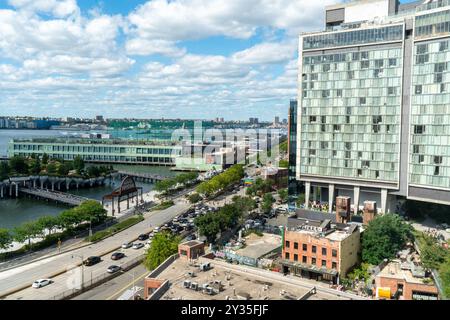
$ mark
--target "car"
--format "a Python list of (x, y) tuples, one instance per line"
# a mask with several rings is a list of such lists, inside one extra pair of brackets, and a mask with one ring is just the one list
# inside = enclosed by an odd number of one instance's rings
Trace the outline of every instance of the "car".
[(122, 248), (125, 249), (129, 248), (133, 246), (133, 243), (131, 242), (126, 242), (122, 244)]
[(144, 247), (144, 244), (142, 243), (136, 243), (134, 244), (133, 245), (133, 249), (139, 249)]
[(119, 260), (125, 257), (125, 254), (121, 252), (115, 252), (111, 255), (111, 259), (114, 260)]
[(146, 234), (141, 234), (140, 236), (139, 234), (138, 240), (143, 241), (148, 239), (150, 237)]
[(92, 257), (88, 257), (84, 262), (84, 265), (87, 266), (91, 266), (96, 264), (100, 262), (101, 262), (101, 258), (97, 256), (90, 256)]
[(50, 279), (39, 279), (35, 281), (34, 281), (32, 285), (33, 288), (40, 288), (48, 285), (52, 283), (53, 281)]
[(153, 240), (149, 240), (145, 243), (148, 245), (151, 245), (152, 241)]
[(187, 242), (188, 241), (196, 240), (196, 236), (193, 234), (189, 235), (186, 237)]
[(115, 273), (121, 270), (121, 267), (116, 265), (112, 265), (108, 267), (107, 270), (108, 273)]

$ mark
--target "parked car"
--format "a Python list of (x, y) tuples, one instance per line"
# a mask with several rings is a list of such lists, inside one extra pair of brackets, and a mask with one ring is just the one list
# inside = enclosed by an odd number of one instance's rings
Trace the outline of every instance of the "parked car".
[(111, 255), (111, 259), (114, 260), (119, 260), (125, 257), (125, 254), (121, 252), (115, 252)]
[(48, 285), (52, 283), (53, 281), (50, 279), (39, 279), (35, 281), (34, 281), (32, 285), (33, 288), (40, 288)]
[(125, 249), (129, 248), (133, 246), (133, 243), (131, 242), (126, 242), (122, 244), (122, 248)]
[(141, 234), (140, 236), (139, 234), (138, 240), (143, 241), (148, 239), (150, 237), (146, 234)]
[(109, 266), (107, 269), (107, 272), (110, 273), (115, 273), (121, 270), (121, 267), (116, 265), (111, 265), (113, 266)]
[(84, 262), (84, 265), (87, 266), (91, 266), (96, 264), (100, 262), (101, 262), (101, 258), (97, 256), (90, 256), (92, 257), (88, 257)]
[(133, 245), (133, 249), (139, 249), (144, 247), (144, 244), (142, 243), (136, 243), (134, 244)]
[(189, 235), (186, 237), (186, 239), (187, 241), (196, 240), (196, 236), (193, 234)]

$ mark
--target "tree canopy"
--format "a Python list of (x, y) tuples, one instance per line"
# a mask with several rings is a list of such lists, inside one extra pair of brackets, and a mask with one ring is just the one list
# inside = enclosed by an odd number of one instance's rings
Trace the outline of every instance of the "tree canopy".
[(153, 270), (157, 267), (173, 254), (177, 253), (178, 249), (178, 245), (181, 240), (178, 236), (176, 236), (169, 232), (165, 232), (157, 233), (152, 240), (151, 245), (147, 252), (144, 260), (144, 264), (149, 271)]
[(393, 214), (384, 214), (386, 215), (379, 216), (370, 222), (367, 228), (362, 235), (362, 261), (375, 265), (379, 264), (385, 259), (391, 259), (395, 257), (396, 253), (404, 248), (407, 242), (413, 240), (413, 229), (410, 225), (403, 221), (400, 216)]

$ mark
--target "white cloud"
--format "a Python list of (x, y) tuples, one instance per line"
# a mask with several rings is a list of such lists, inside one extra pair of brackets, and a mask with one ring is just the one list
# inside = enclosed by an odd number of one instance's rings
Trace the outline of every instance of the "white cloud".
[(241, 64), (264, 64), (279, 63), (287, 61), (293, 58), (296, 53), (297, 45), (297, 41), (288, 41), (290, 42), (276, 43), (261, 43), (254, 46), (248, 49), (233, 54), (232, 58), (236, 63)]
[(148, 55), (159, 54), (170, 57), (179, 57), (185, 54), (186, 50), (177, 47), (174, 42), (165, 40), (150, 40), (138, 38), (129, 40), (126, 44), (126, 52), (131, 55)]
[(24, 12), (29, 13), (51, 13), (55, 17), (59, 18), (63, 18), (72, 15), (79, 15), (79, 9), (77, 5), (76, 0), (8, 0), (9, 4), (14, 7)]

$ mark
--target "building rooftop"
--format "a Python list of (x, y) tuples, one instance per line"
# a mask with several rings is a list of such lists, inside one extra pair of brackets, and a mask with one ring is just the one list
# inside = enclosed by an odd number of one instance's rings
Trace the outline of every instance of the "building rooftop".
[[(408, 264), (403, 263), (399, 260), (395, 260), (389, 263), (388, 263), (386, 267), (381, 270), (377, 277), (381, 277), (388, 278), (404, 280), (409, 283), (426, 284), (423, 280), (427, 279), (431, 280), (431, 278), (423, 276), (418, 276), (418, 275), (413, 268), (412, 270)], [(422, 268), (419, 266), (415, 265), (416, 268)]]
[(55, 144), (73, 144), (110, 145), (140, 145), (163, 146), (176, 146), (180, 144), (178, 142), (168, 141), (162, 141), (158, 140), (154, 141), (140, 140), (109, 139), (85, 139), (66, 137), (68, 138), (41, 138), (19, 139), (12, 139), (11, 142), (14, 143), (32, 143)]
[[(280, 274), (264, 270), (228, 264), (224, 262), (201, 258), (197, 264), (191, 263), (186, 260), (181, 259), (177, 259), (163, 270), (158, 277), (159, 280), (169, 280), (170, 286), (166, 292), (161, 296), (160, 300), (244, 300), (248, 299), (255, 300), (297, 300), (312, 289), (313, 285), (306, 284), (302, 286), (296, 285), (287, 281), (281, 281), (283, 278)], [(199, 287), (208, 284), (217, 288), (221, 287), (220, 292), (212, 295), (184, 287), (185, 281), (189, 281), (197, 283)], [(338, 294), (338, 290), (335, 294), (324, 292), (318, 292), (307, 298), (310, 300), (327, 300), (346, 299)], [(199, 272), (199, 265), (206, 261), (210, 262), (212, 267), (210, 270)], [(192, 272), (196, 275), (192, 278), (188, 272)], [(271, 276), (265, 276), (266, 273)]]
[(252, 258), (257, 259), (268, 254), (269, 253), (281, 247), (282, 243), (281, 236), (272, 234), (264, 233), (261, 237), (253, 233), (246, 237), (245, 238), (245, 242), (246, 246), (243, 248), (236, 251), (238, 255)]

